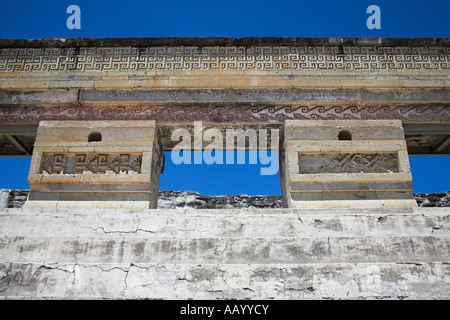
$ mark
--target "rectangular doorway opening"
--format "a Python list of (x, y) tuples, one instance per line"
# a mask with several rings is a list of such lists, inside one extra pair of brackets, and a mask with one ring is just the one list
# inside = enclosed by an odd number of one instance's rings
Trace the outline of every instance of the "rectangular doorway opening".
[(282, 201), (278, 165), (278, 152), (270, 150), (266, 151), (213, 151), (209, 153), (205, 151), (165, 151), (165, 171), (160, 177), (158, 208), (282, 208)]

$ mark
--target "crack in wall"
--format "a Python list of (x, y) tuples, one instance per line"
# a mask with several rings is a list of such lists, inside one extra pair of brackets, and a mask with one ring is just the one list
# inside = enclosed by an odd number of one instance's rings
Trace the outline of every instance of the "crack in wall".
[(155, 231), (138, 228), (135, 229), (131, 231), (106, 231), (104, 227), (96, 227), (98, 228), (88, 227), (91, 229), (95, 231), (102, 230), (104, 234), (135, 234), (140, 231), (143, 232), (147, 233), (151, 233), (153, 234), (157, 232)]
[[(5, 292), (15, 286), (27, 287), (31, 286), (33, 281), (38, 278), (37, 274), (41, 272), (41, 270), (56, 270), (75, 275), (75, 268), (71, 271), (62, 268), (57, 264), (53, 266), (42, 264), (37, 267), (32, 274), (27, 277), (21, 269), (15, 271), (11, 274), (14, 263), (10, 263), (8, 268), (5, 273), (5, 274), (0, 280), (0, 292)], [(28, 263), (26, 264), (22, 264), (22, 267), (32, 267), (35, 265), (32, 263)], [(4, 286), (4, 288), (1, 287)]]
[[(221, 264), (211, 265), (198, 265), (196, 269), (177, 269), (167, 268), (163, 265), (155, 264), (148, 266), (138, 265), (131, 263), (129, 265), (108, 267), (100, 264), (84, 265), (72, 265), (44, 264), (38, 265), (34, 271), (28, 269), (33, 264), (24, 264), (15, 271), (13, 263), (8, 265), (4, 274), (0, 279), (0, 292), (4, 293), (15, 286), (27, 287), (34, 285), (40, 276), (48, 279), (48, 273), (38, 275), (44, 271), (60, 271), (74, 276), (74, 284), (76, 280), (77, 267), (82, 267), (83, 269), (96, 268), (103, 272), (110, 272), (114, 270), (118, 270), (124, 273), (123, 280), (123, 288), (118, 291), (118, 297), (134, 297), (137, 293), (134, 289), (153, 287), (154, 283), (143, 283), (139, 286), (130, 287), (130, 271), (134, 268), (147, 271), (158, 268), (162, 268), (174, 275), (174, 282), (185, 281), (192, 284), (189, 290), (193, 291), (194, 297), (199, 290), (211, 294), (218, 294), (217, 298), (225, 298), (237, 295), (260, 297), (262, 292), (265, 299), (279, 298), (312, 297), (323, 299), (344, 299), (348, 298), (371, 299), (404, 299), (412, 297), (402, 289), (397, 296), (391, 292), (396, 288), (365, 288), (366, 274), (365, 268), (372, 266), (372, 264), (353, 264), (349, 267), (352, 272), (350, 278), (352, 289), (348, 289), (341, 294), (329, 295), (327, 280), (333, 280), (337, 276), (332, 273), (328, 275), (328, 266), (323, 266), (318, 270), (325, 281), (313, 282), (321, 278), (311, 277), (312, 267), (305, 266), (301, 268), (307, 268), (306, 273), (292, 273), (291, 265), (277, 266), (263, 266), (250, 270), (240, 266), (233, 266), (225, 267)], [(205, 269), (214, 272), (207, 277), (207, 282), (216, 283), (219, 278), (226, 287), (217, 286), (214, 288), (194, 277), (188, 275), (194, 270), (200, 275)], [(429, 269), (435, 265), (439, 270), (439, 264), (411, 262), (391, 264), (395, 265), (409, 265)], [(268, 282), (272, 284), (267, 291), (261, 291), (261, 284)], [(391, 269), (379, 269), (374, 275), (383, 275)], [(443, 270), (436, 275), (444, 281), (446, 274)], [(289, 282), (290, 275), (295, 277), (299, 282)], [(417, 276), (422, 277), (422, 273), (416, 270)], [(371, 290), (381, 290), (378, 295)], [(450, 263), (441, 263), (448, 266)], [(362, 268), (359, 272), (356, 268)], [(338, 265), (336, 271), (340, 270)], [(233, 283), (228, 282), (233, 279)]]

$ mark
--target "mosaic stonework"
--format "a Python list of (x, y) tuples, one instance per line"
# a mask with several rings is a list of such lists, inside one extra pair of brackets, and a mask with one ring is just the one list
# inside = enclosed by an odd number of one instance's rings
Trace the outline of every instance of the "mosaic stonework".
[(241, 105), (229, 106), (197, 105), (163, 106), (126, 106), (104, 107), (87, 107), (83, 106), (71, 107), (44, 107), (22, 106), (5, 106), (0, 109), (0, 122), (37, 123), (41, 120), (154, 120), (162, 122), (185, 122), (194, 121), (217, 122), (231, 122), (235, 121), (250, 122), (264, 122), (279, 123), (288, 120), (363, 120), (398, 119), (405, 122), (450, 121), (450, 110), (448, 106), (436, 104), (437, 105), (407, 106), (373, 106), (361, 107), (349, 105), (345, 106), (303, 106), (299, 105), (285, 106), (249, 106)]
[(299, 174), (306, 174), (329, 173), (383, 173), (398, 172), (398, 161), (396, 153), (369, 153), (325, 154), (303, 154), (299, 153), (298, 157), (299, 165)]
[(217, 46), (205, 47), (146, 47), (142, 48), (130, 47), (45, 48), (0, 48), (0, 72), (37, 71), (128, 71), (151, 70), (387, 70), (410, 69), (414, 70), (431, 69), (450, 69), (450, 48), (445, 46), (394, 47), (390, 46), (304, 46), (289, 46), (245, 47), (229, 46), (221, 47)]
[(41, 173), (46, 174), (141, 174), (142, 154), (132, 154), (128, 153), (124, 154), (117, 154), (113, 153), (109, 154), (91, 153), (44, 153), (42, 157), (42, 162)]

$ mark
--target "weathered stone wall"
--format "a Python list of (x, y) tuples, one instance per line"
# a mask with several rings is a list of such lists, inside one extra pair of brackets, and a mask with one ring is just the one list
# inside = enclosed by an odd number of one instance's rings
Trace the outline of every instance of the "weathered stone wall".
[(68, 209), (0, 209), (0, 298), (9, 299), (231, 299), (358, 299), (364, 298), (389, 299), (450, 299), (450, 208), (380, 208), (376, 209), (206, 209), (122, 210)]
[(414, 195), (419, 207), (450, 207), (450, 191), (446, 191), (448, 192), (441, 192), (425, 194), (423, 193), (417, 193)]
[(282, 200), (281, 196), (271, 195), (273, 196), (263, 195), (259, 196), (237, 195), (205, 196), (193, 191), (159, 191), (158, 208), (162, 209), (165, 208), (189, 208), (202, 209), (249, 208), (282, 208)]
[(29, 190), (18, 190), (4, 189), (0, 189), (0, 209), (9, 208), (22, 208), (27, 200), (29, 194)]
[[(189, 208), (194, 209), (204, 209), (261, 208), (282, 208), (282, 196), (272, 195), (273, 196), (262, 195), (258, 196), (238, 195), (229, 195), (215, 196), (201, 195), (197, 192), (193, 191), (159, 191), (158, 204), (158, 209), (185, 209)], [(414, 194), (415, 198), (419, 207), (450, 207), (450, 191), (445, 192), (429, 193), (428, 194), (420, 193)], [(17, 190), (1, 189), (0, 208), (22, 208), (27, 198), (29, 190)]]

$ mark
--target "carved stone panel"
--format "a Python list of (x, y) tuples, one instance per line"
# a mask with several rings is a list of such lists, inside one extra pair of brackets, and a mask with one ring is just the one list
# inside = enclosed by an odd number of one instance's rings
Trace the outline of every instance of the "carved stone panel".
[(41, 173), (46, 174), (124, 174), (141, 174), (142, 157), (142, 153), (57, 153), (44, 153), (42, 159), (42, 164)]
[(299, 174), (305, 174), (328, 173), (381, 173), (398, 172), (398, 161), (396, 153), (356, 153), (334, 154), (305, 154), (299, 153), (298, 157), (299, 161)]

